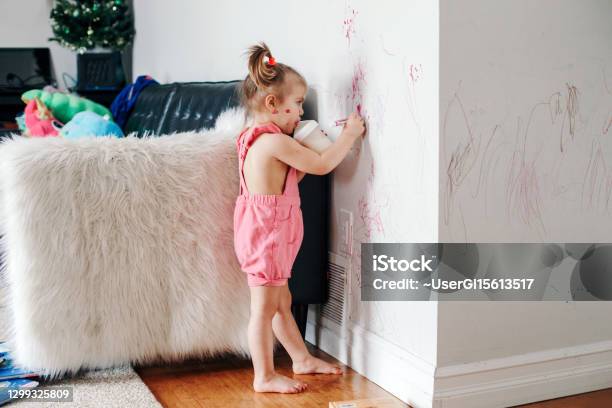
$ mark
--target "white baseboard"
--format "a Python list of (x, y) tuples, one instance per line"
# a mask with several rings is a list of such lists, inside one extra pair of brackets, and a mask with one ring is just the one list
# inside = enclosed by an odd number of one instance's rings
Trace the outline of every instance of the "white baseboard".
[(434, 389), (434, 408), (458, 407), (488, 408), (505, 407), (556, 398), (612, 387), (612, 340), (584, 345), (542, 351), (472, 363), (437, 368)]
[[(435, 368), (419, 358), (374, 334), (355, 325), (345, 329), (326, 319), (319, 316), (319, 322), (309, 319), (305, 338), (310, 342), (408, 404), (416, 408), (426, 407), (444, 408), (459, 407), (480, 408), (506, 407), (587, 392), (612, 387), (612, 341), (608, 341), (566, 348), (536, 352), (491, 360)], [(311, 310), (312, 317), (317, 310)]]
[[(308, 320), (306, 331), (306, 340), (324, 351), (378, 385), (401, 400), (415, 407), (431, 407), (433, 383), (434, 367), (427, 362), (372, 333), (356, 325), (344, 330), (336, 324), (328, 319), (319, 316), (320, 322), (315, 322), (313, 318)], [(308, 316), (314, 316), (316, 311), (311, 309)]]

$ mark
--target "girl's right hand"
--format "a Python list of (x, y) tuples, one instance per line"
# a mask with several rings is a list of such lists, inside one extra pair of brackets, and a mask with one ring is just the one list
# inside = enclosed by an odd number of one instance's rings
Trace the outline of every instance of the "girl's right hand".
[(349, 116), (347, 121), (344, 127), (344, 131), (354, 139), (356, 139), (361, 136), (365, 133), (365, 126), (364, 121), (357, 112), (352, 112)]

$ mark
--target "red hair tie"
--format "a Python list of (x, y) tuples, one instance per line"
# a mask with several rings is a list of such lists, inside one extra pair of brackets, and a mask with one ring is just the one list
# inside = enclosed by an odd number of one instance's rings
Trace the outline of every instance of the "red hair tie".
[(270, 56), (268, 59), (268, 65), (274, 66), (276, 63), (275, 59), (273, 58), (275, 57)]

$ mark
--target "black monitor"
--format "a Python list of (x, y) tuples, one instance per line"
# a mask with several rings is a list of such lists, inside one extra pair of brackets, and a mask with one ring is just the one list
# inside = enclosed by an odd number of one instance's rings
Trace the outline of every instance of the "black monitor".
[(51, 71), (51, 58), (49, 48), (0, 48), (0, 89), (5, 91), (41, 88), (48, 84), (53, 84), (53, 77)]

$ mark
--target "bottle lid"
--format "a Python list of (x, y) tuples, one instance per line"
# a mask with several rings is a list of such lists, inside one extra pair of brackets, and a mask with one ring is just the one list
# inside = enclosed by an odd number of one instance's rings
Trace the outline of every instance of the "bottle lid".
[(319, 125), (316, 121), (312, 120), (306, 120), (300, 122), (297, 126), (294, 132), (294, 139), (301, 142), (303, 140), (315, 130), (317, 129)]

